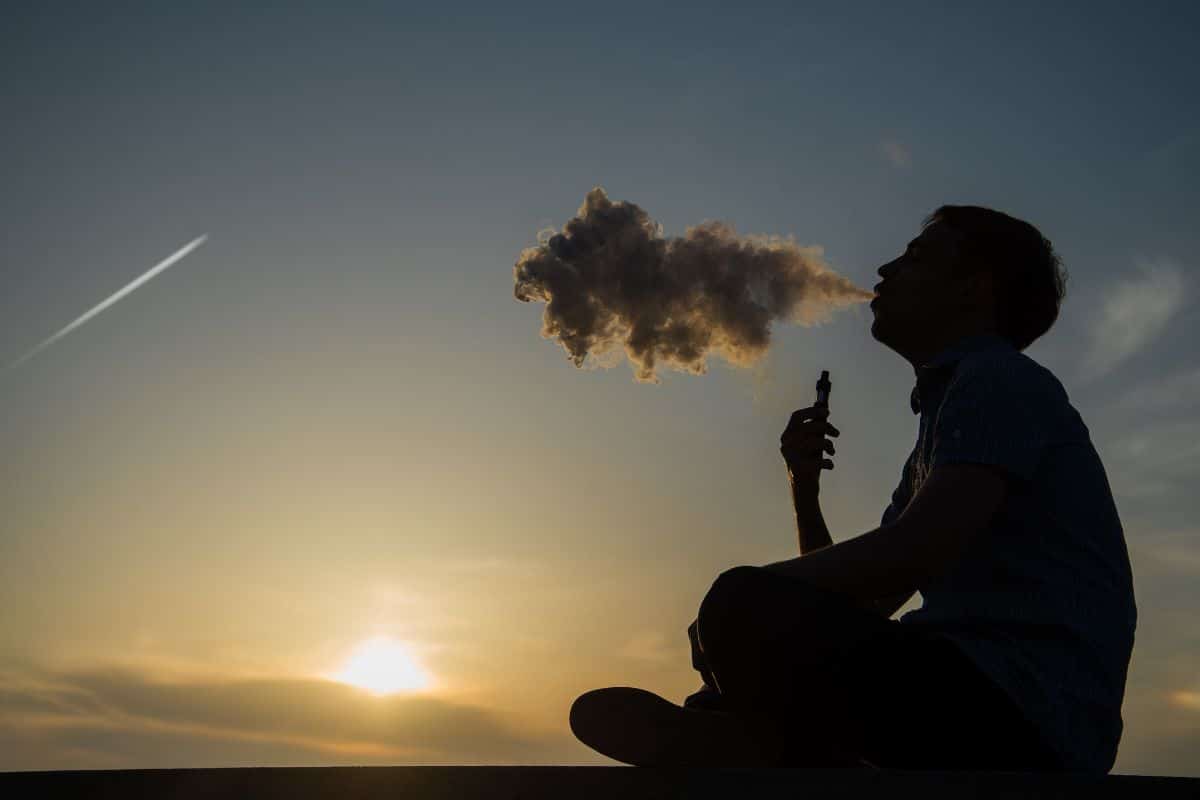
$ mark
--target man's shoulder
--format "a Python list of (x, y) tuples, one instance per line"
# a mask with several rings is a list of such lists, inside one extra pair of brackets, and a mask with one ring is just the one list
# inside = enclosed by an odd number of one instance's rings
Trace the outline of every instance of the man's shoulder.
[(1064, 386), (1051, 370), (1024, 353), (1010, 347), (996, 347), (969, 353), (957, 364), (954, 375), (955, 382), (979, 379), (998, 390), (1025, 396), (1040, 395), (1045, 398), (1067, 402), (1068, 398)]
[(1064, 386), (1052, 371), (1032, 358), (1012, 348), (998, 348), (973, 353), (965, 357), (956, 368), (950, 391), (952, 396), (956, 384), (961, 387), (961, 401), (987, 414), (989, 409), (1018, 425), (1037, 424), (1048, 437), (1057, 441), (1090, 441), (1090, 434), (1080, 414), (1071, 402)]

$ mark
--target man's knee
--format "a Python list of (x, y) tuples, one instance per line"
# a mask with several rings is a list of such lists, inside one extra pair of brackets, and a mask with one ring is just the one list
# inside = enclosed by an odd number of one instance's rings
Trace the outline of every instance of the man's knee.
[(762, 581), (765, 571), (762, 567), (748, 566), (736, 566), (721, 573), (717, 576), (705, 598), (705, 602), (724, 603), (735, 602), (744, 599), (748, 592)]
[(697, 631), (701, 649), (707, 651), (738, 631), (740, 619), (744, 623), (755, 604), (756, 587), (763, 581), (763, 567), (739, 566), (722, 572), (713, 583), (701, 604), (697, 618)]

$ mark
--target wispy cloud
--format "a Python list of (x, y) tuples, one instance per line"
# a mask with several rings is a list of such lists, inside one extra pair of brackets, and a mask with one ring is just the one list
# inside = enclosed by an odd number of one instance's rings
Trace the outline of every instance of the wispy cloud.
[(912, 162), (911, 151), (906, 146), (895, 140), (888, 139), (881, 142), (880, 148), (883, 155), (894, 168), (901, 169), (907, 169), (911, 167)]
[(1136, 561), (1138, 569), (1144, 572), (1152, 569), (1156, 576), (1163, 574), (1172, 574), (1200, 576), (1200, 536), (1194, 531), (1188, 531), (1189, 541), (1163, 541), (1144, 543), (1129, 546), (1131, 559)]
[(242, 764), (337, 764), (526, 763), (562, 757), (561, 746), (519, 733), (490, 710), (447, 702), (437, 697), (401, 695), (380, 698), (335, 682), (284, 678), (259, 680), (163, 682), (129, 669), (6, 678), (0, 685), (0, 770), (99, 767), (144, 767), (228, 766)]
[(1115, 284), (1102, 304), (1100, 313), (1091, 330), (1091, 344), (1083, 364), (1083, 379), (1100, 377), (1146, 346), (1162, 333), (1167, 324), (1183, 305), (1186, 287), (1183, 272), (1175, 263), (1166, 260), (1156, 262), (1138, 261), (1139, 276)]
[(1104, 448), (1114, 456), (1107, 460), (1115, 472), (1128, 471), (1140, 474), (1153, 474), (1185, 480), (1191, 477), (1200, 457), (1200, 419), (1183, 419), (1177, 421), (1137, 426), (1125, 435), (1105, 443)]
[(1200, 711), (1200, 692), (1192, 691), (1176, 691), (1170, 694), (1171, 704), (1177, 707), (1193, 711)]
[(1181, 170), (1189, 159), (1195, 159), (1200, 149), (1200, 127), (1180, 132), (1168, 141), (1139, 156), (1134, 163), (1152, 174), (1177, 180), (1187, 173)]
[[(1177, 692), (1132, 711), (1128, 693), (1123, 711), (1126, 727), (1114, 773), (1136, 775), (1200, 776), (1195, 756), (1200, 750), (1200, 725), (1197, 721), (1196, 707), (1187, 705), (1187, 697), (1197, 695), (1193, 692)], [(1160, 696), (1164, 694), (1159, 690), (1156, 695)]]
[(1097, 439), (1096, 443), (1104, 458), (1114, 493), (1119, 502), (1137, 500), (1154, 503), (1183, 502), (1200, 473), (1200, 420), (1192, 419), (1140, 422), (1128, 426), (1128, 431), (1111, 439)]
[(440, 566), (448, 572), (474, 574), (485, 573), (527, 577), (545, 573), (545, 565), (534, 560), (509, 557), (505, 556), (490, 556), (482, 555), (477, 557), (467, 558), (449, 559), (441, 562)]
[(618, 655), (625, 658), (658, 664), (683, 663), (688, 656), (683, 646), (673, 646), (669, 644), (665, 635), (658, 631), (644, 631), (634, 635), (619, 649)]
[(1139, 386), (1123, 395), (1116, 403), (1118, 409), (1127, 410), (1137, 409), (1143, 412), (1152, 411), (1156, 412), (1191, 409), (1200, 406), (1200, 367), (1193, 367), (1166, 376)]

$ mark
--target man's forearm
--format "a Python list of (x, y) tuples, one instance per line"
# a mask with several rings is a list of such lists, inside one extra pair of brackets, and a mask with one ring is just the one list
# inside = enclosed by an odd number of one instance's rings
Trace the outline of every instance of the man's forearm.
[(814, 585), (846, 596), (867, 610), (877, 610), (881, 600), (916, 591), (924, 574), (923, 554), (914, 551), (906, 537), (893, 535), (896, 531), (885, 529), (877, 529), (797, 558), (765, 565), (768, 570), (806, 581)]
[(790, 560), (769, 564), (764, 568), (842, 594), (867, 609), (893, 611), (900, 606), (888, 607), (944, 576), (963, 556), (971, 542), (988, 531), (1008, 491), (1008, 476), (990, 465), (958, 463), (936, 467), (900, 516), (886, 526)]
[(815, 499), (810, 500), (798, 497), (793, 490), (793, 503), (796, 517), (799, 551), (802, 556), (828, 546), (833, 542), (819, 505)]

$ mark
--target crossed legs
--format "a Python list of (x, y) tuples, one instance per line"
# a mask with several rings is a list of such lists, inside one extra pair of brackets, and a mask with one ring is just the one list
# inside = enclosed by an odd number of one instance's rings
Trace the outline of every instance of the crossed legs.
[[(839, 693), (818, 675), (840, 646), (859, 639), (863, 630), (847, 636), (847, 614), (831, 609), (828, 594), (808, 592), (807, 586), (754, 567), (739, 567), (721, 574), (703, 600), (695, 629), (701, 642), (693, 640), (693, 664), (714, 688), (709, 710), (690, 703), (683, 709), (647, 691), (630, 687), (610, 687), (585, 693), (571, 706), (570, 725), (579, 739), (600, 752), (626, 763), (651, 766), (847, 766), (860, 765), (847, 709), (837, 700)], [(842, 637), (835, 641), (822, 638), (839, 629)], [(887, 625), (883, 618), (872, 618), (873, 627)]]
[(758, 567), (736, 567), (719, 575), (702, 602), (697, 619), (693, 662), (701, 660), (706, 681), (711, 678), (720, 694), (720, 706), (738, 714), (772, 720), (787, 745), (790, 758), (806, 762), (844, 763), (859, 757), (862, 747), (861, 720), (856, 719), (846, 667), (856, 650), (872, 640), (888, 636), (895, 623), (855, 605), (844, 598)]
[(1061, 761), (1008, 696), (972, 663), (954, 642), (933, 632), (886, 619), (840, 596), (757, 567), (737, 567), (720, 574), (702, 603), (696, 626), (698, 656), (720, 691), (720, 704), (738, 713), (766, 713), (775, 719), (787, 743), (784, 760), (794, 765), (858, 758), (881, 767), (921, 769), (1061, 770)]

